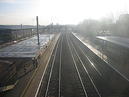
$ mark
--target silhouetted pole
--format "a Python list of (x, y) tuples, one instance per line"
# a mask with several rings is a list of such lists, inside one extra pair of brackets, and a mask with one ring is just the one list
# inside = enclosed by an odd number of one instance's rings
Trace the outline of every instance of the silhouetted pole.
[(21, 25), (21, 31), (22, 29), (22, 23)]
[(39, 27), (38, 20), (38, 16), (36, 16), (37, 26), (37, 33), (38, 45), (40, 45), (39, 38), (39, 31), (38, 28), (39, 30), (38, 25)]
[(23, 32), (23, 31), (22, 27), (23, 28), (21, 23), (21, 34), (22, 32), (23, 34), (23, 36), (24, 38), (25, 36)]

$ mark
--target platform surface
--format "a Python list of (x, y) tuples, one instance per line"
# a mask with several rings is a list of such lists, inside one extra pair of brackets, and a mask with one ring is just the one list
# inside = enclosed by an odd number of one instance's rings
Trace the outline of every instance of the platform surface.
[(118, 37), (112, 36), (97, 36), (97, 38), (103, 40), (113, 43), (117, 45), (119, 45), (123, 47), (129, 48), (129, 38)]
[(0, 49), (0, 58), (31, 58), (35, 57), (40, 50), (44, 48), (42, 47), (46, 47), (44, 46), (51, 40), (54, 35), (55, 34), (41, 34), (40, 37), (40, 45), (38, 45), (37, 38), (37, 36), (35, 36), (26, 40), (24, 40), (15, 44), (5, 47)]

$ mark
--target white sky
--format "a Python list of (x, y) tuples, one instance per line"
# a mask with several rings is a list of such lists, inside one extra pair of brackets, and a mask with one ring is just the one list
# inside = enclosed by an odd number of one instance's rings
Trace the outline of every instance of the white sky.
[[(35, 16), (37, 15), (39, 16), (40, 24), (46, 25), (51, 23), (52, 22), (62, 24), (76, 24), (85, 19), (89, 19), (87, 18), (94, 19), (99, 19), (103, 17), (109, 17), (113, 16), (116, 17), (121, 13), (127, 13), (129, 10), (129, 1), (127, 0), (0, 0), (0, 24), (30, 24), (34, 25), (35, 23)], [(6, 9), (5, 11), (3, 10)]]

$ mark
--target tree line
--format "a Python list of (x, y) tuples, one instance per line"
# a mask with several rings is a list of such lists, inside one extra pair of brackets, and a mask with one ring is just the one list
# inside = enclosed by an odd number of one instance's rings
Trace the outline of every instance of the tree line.
[(77, 25), (76, 28), (75, 32), (77, 33), (81, 33), (82, 34), (86, 37), (89, 38), (93, 38), (97, 36), (97, 35), (108, 36), (114, 36), (125, 37), (129, 38), (129, 14), (121, 14), (117, 20), (115, 21), (111, 18), (106, 18), (99, 20), (87, 19)]

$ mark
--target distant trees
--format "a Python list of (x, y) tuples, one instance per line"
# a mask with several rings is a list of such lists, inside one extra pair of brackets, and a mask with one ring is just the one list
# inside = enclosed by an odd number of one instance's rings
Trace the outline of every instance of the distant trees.
[(79, 24), (77, 26), (78, 29), (77, 32), (82, 34), (86, 36), (84, 37), (93, 38), (97, 35), (111, 35), (115, 36), (128, 37), (129, 39), (129, 14), (123, 14), (119, 16), (119, 19), (114, 22), (113, 19), (109, 18), (104, 18), (100, 20), (96, 21), (98, 20), (89, 19), (85, 20)]
[(114, 25), (114, 28), (112, 30), (112, 34), (115, 35), (119, 36), (128, 37), (129, 39), (129, 14), (122, 14), (122, 16), (121, 14), (119, 18)]
[(78, 33), (81, 33), (87, 37), (95, 37), (97, 33), (97, 32), (100, 28), (99, 22), (95, 20), (84, 20), (83, 22), (78, 25), (78, 28), (80, 32)]

